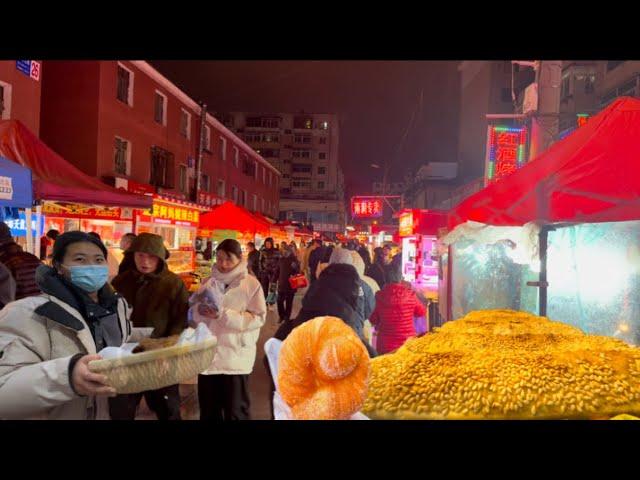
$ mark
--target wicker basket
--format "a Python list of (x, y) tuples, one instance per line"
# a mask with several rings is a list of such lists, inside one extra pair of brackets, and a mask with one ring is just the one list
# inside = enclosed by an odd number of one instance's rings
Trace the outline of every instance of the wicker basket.
[(150, 390), (154, 390), (179, 383), (193, 378), (210, 366), (214, 357), (217, 343), (217, 339), (213, 338), (194, 345), (174, 346), (135, 354), (120, 358), (94, 361), (89, 363), (89, 369), (93, 372), (105, 375), (109, 385), (115, 388), (118, 394), (137, 393)]

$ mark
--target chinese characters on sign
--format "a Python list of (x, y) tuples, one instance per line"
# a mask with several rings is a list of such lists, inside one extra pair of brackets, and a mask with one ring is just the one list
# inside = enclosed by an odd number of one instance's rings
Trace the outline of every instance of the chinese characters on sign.
[(526, 127), (515, 127), (497, 126), (493, 125), (488, 127), (487, 146), (487, 154), (485, 184), (489, 184), (500, 180), (512, 173), (524, 165), (525, 159), (526, 137)]
[(150, 214), (155, 220), (166, 220), (171, 221), (168, 223), (179, 222), (186, 222), (197, 225), (199, 222), (199, 216), (200, 214), (198, 210), (182, 207), (154, 202), (152, 212), (145, 212)]
[(13, 192), (12, 181), (11, 177), (0, 176), (0, 199), (7, 200), (13, 200)]
[(404, 237), (413, 235), (413, 212), (406, 212), (401, 214), (399, 221), (399, 236)]
[(383, 206), (382, 199), (377, 197), (353, 197), (351, 202), (352, 206), (351, 210), (352, 217), (359, 218), (373, 218), (382, 217), (383, 213)]
[(121, 219), (121, 209), (116, 207), (90, 207), (76, 204), (45, 202), (42, 208), (42, 213), (46, 215), (70, 218), (81, 218), (100, 219), (117, 220)]

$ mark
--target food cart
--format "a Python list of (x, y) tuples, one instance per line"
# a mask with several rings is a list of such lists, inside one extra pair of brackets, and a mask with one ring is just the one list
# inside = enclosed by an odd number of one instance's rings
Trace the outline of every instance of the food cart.
[(533, 312), (577, 326), (585, 332), (617, 337), (631, 343), (638, 343), (637, 335), (640, 329), (640, 165), (636, 160), (640, 155), (640, 100), (623, 97), (595, 116), (585, 125), (503, 180), (490, 185), (467, 199), (454, 209), (449, 216), (450, 233), (442, 240), (447, 249), (449, 270), (448, 319), (456, 319), (471, 311), (489, 308), (508, 308)]

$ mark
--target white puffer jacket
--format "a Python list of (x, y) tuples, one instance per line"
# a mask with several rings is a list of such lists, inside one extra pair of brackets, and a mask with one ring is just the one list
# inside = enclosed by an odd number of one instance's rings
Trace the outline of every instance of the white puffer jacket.
[[(78, 311), (54, 296), (43, 294), (10, 303), (0, 312), (0, 419), (47, 419), (64, 420), (109, 419), (107, 397), (81, 397), (74, 392), (69, 381), (69, 362), (75, 354), (96, 354), (96, 346), (86, 322)], [(129, 321), (130, 311), (124, 299), (119, 297), (117, 310), (120, 327), (126, 339), (132, 332)], [(49, 316), (37, 314), (35, 310), (48, 302), (54, 302)]]
[[(208, 319), (207, 324), (212, 334), (216, 336), (218, 342), (215, 357), (209, 369), (201, 374), (208, 375), (218, 374), (243, 375), (252, 373), (256, 355), (256, 347), (261, 327), (265, 324), (267, 309), (263, 291), (258, 279), (248, 274), (246, 261), (244, 261), (231, 272), (223, 274), (214, 266), (212, 270), (212, 277), (200, 288), (206, 288), (207, 283), (214, 281), (222, 282), (227, 287), (224, 294), (222, 306), (217, 319)], [(197, 310), (197, 302), (193, 308)]]

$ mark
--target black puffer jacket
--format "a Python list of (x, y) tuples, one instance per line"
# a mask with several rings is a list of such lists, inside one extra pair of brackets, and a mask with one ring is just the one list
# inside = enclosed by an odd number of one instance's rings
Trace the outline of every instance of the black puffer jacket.
[[(279, 261), (281, 256), (280, 252), (277, 248), (273, 248), (265, 249), (267, 248), (261, 250), (260, 257), (260, 268), (262, 277), (268, 276), (270, 282), (277, 282), (277, 277)], [(269, 239), (265, 240), (265, 244), (266, 243)]]
[(302, 301), (302, 308), (297, 318), (283, 323), (273, 337), (284, 341), (291, 331), (300, 324), (319, 316), (332, 316), (340, 318), (356, 332), (367, 348), (371, 357), (377, 356), (376, 352), (364, 338), (362, 329), (363, 321), (357, 310), (360, 285), (358, 273), (353, 266), (344, 264), (331, 264), (324, 270), (316, 282), (312, 284)]

